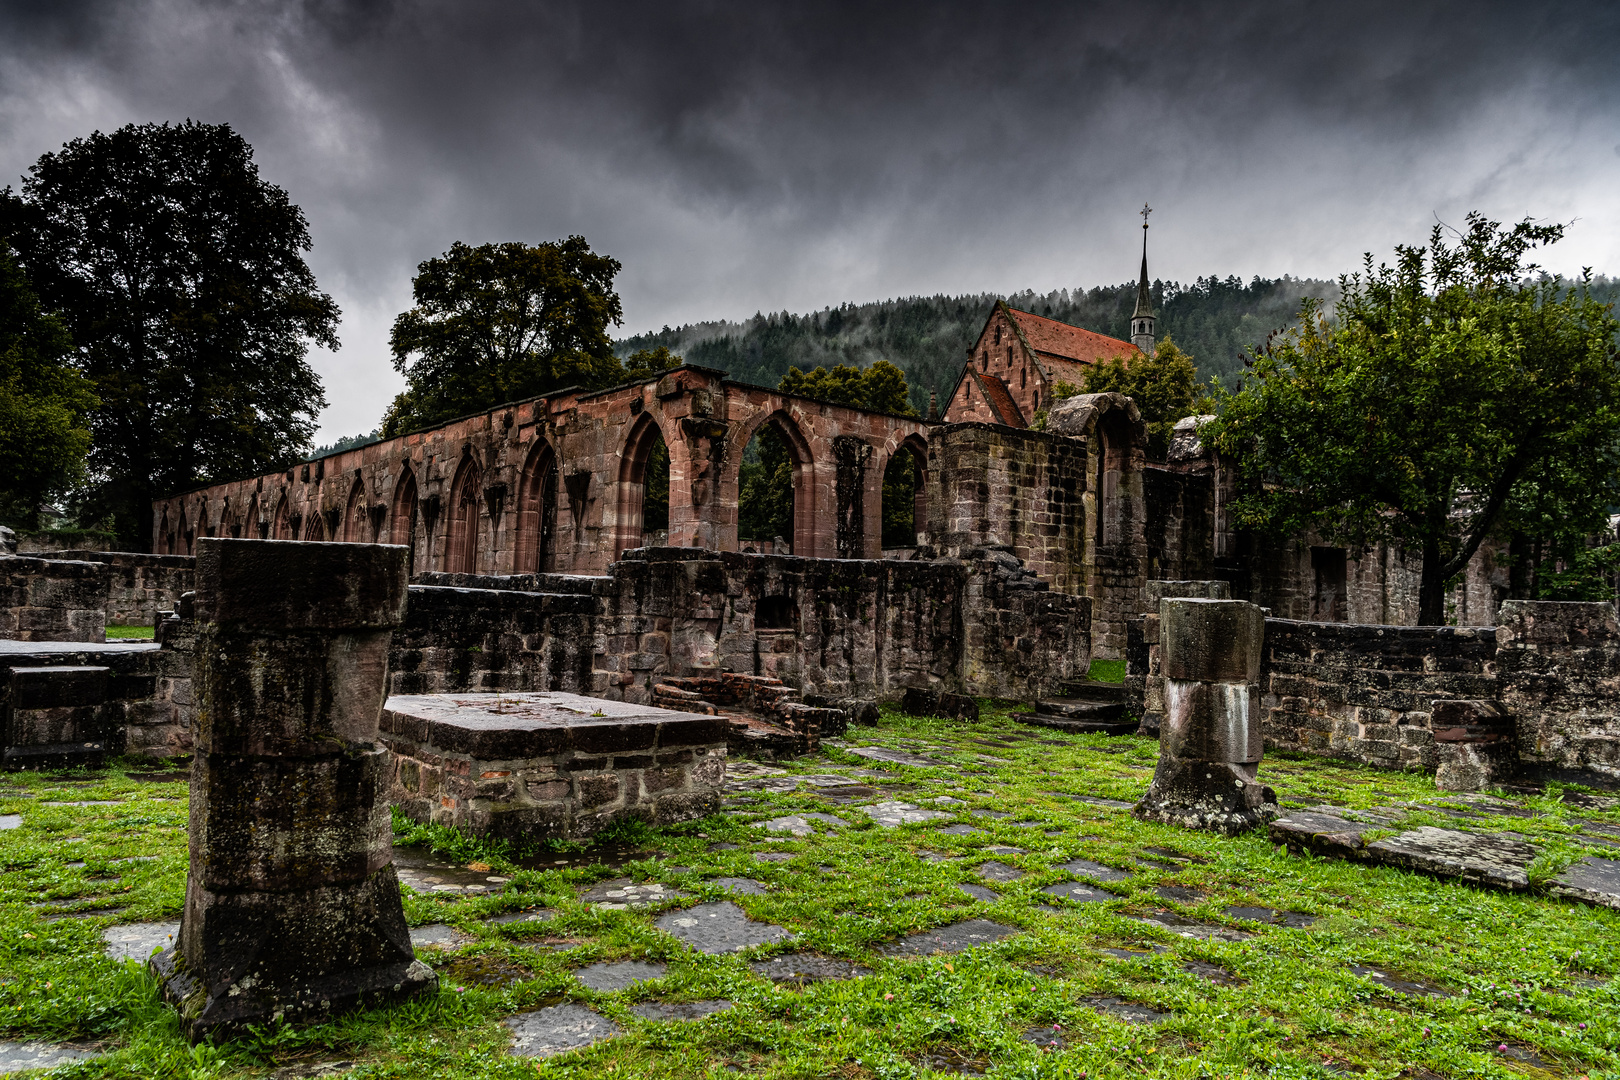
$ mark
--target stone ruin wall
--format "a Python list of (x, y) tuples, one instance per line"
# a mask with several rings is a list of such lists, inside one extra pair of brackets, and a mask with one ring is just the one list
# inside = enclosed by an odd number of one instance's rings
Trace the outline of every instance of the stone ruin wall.
[(105, 614), (106, 625), (125, 626), (152, 626), (157, 612), (173, 610), (181, 595), (195, 588), (195, 559), (188, 556), (169, 556), (127, 552), (75, 550), (63, 552), (53, 557), (103, 563), (110, 567)]

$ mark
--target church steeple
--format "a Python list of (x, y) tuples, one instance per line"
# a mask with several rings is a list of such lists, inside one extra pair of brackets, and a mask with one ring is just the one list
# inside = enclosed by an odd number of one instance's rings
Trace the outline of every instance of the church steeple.
[(1153, 210), (1145, 203), (1141, 214), (1144, 220), (1143, 252), (1137, 294), (1136, 306), (1132, 318), (1132, 341), (1144, 354), (1152, 355), (1156, 348), (1156, 318), (1153, 311), (1147, 268), (1147, 217)]

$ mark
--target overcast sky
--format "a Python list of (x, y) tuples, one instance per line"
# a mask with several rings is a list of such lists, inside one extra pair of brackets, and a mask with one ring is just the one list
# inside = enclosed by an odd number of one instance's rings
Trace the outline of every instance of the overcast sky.
[(1087, 287), (1135, 276), (1143, 201), (1152, 203), (1153, 275), (1182, 280), (1205, 274), (1333, 276), (1468, 212), (1574, 222), (1546, 262), (1556, 270), (1620, 273), (1620, 4), (1509, 3), (919, 4), (388, 2), (231, 3), (226, 0), (0, 0), (0, 182), (13, 184), (37, 157), (75, 136), (137, 122), (190, 119), (232, 123), (255, 147), (263, 176), (287, 189), (312, 222), (312, 268), (343, 309), (342, 351), (313, 356), (331, 398), (320, 439), (370, 430), (401, 383), (388, 361), (387, 327), (408, 302), (414, 266), (458, 241), (542, 241), (576, 233), (623, 262), (624, 334), (687, 322), (917, 294)]

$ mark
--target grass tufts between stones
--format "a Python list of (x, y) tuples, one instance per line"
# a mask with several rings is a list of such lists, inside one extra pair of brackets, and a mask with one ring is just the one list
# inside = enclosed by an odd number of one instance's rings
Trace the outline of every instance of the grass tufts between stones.
[[(128, 760), (97, 770), (0, 776), (0, 814), (21, 814), (21, 826), (0, 832), (0, 1039), (90, 1045), (101, 1055), (60, 1068), (71, 1077), (293, 1077), (339, 1061), (353, 1078), (714, 1077), (726, 1076), (888, 1078), (983, 1073), (995, 1077), (1424, 1077), (1620, 1076), (1620, 914), (1531, 893), (1490, 892), (1386, 868), (1289, 856), (1258, 833), (1230, 839), (1137, 821), (1109, 801), (1133, 802), (1149, 782), (1158, 747), (1145, 738), (1066, 735), (1017, 725), (1004, 706), (988, 701), (974, 724), (883, 711), (881, 721), (807, 759), (735, 770), (722, 813), (660, 831), (640, 826), (587, 845), (515, 846), (396, 819), (396, 843), (429, 850), (448, 868), (487, 885), (481, 894), (406, 891), (411, 926), (451, 926), (450, 945), (419, 952), (442, 976), (435, 998), (210, 1046), (190, 1047), (139, 964), (107, 958), (100, 937), (109, 925), (177, 921), (185, 893), (187, 784)], [(1480, 805), (1436, 790), (1430, 777), (1273, 754), (1260, 770), (1287, 806), (1404, 807), (1407, 823), (1451, 825)], [(1539, 795), (1499, 794), (1514, 815), (1470, 826), (1511, 829), (1542, 848), (1548, 868), (1583, 854), (1582, 824), (1620, 825), (1620, 810), (1575, 807), (1555, 785)], [(543, 1060), (512, 1056), (503, 1020), (570, 1002), (617, 1024), (619, 1035)], [(706, 954), (654, 926), (661, 916), (723, 901), (792, 937), (734, 952)], [(894, 947), (910, 934), (945, 933), (970, 919), (1008, 929), (1007, 936), (954, 953), (910, 957)], [(662, 966), (662, 975), (599, 992), (576, 977), (583, 967), (624, 962)], [(753, 966), (788, 954), (825, 958), (820, 968), (846, 977), (773, 982)], [(613, 906), (584, 897), (609, 881), (662, 886), (668, 898)], [(731, 1007), (696, 1020), (646, 1019), (637, 1004), (728, 1001)], [(881, 825), (863, 807), (898, 802), (943, 815), (911, 824)], [(963, 891), (992, 860), (1020, 872), (981, 900)], [(1112, 898), (1079, 904), (1042, 891), (1078, 879)], [(768, 832), (765, 821), (820, 813), (809, 836)], [(1315, 917), (1306, 928), (1228, 914), (1233, 907)], [(863, 747), (899, 751), (930, 763), (921, 768), (858, 755)], [(538, 913), (532, 921), (489, 921), (518, 910)], [(1185, 936), (1202, 926), (1240, 938)], [(1117, 871), (1088, 878), (1076, 862)], [(759, 882), (759, 890), (727, 887), (720, 880)]]

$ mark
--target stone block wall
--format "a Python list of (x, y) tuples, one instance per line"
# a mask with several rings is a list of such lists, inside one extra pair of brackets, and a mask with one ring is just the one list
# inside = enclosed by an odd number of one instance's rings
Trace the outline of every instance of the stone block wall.
[(390, 651), (390, 694), (426, 694), (466, 691), (561, 690), (587, 692), (590, 685), (596, 633), (595, 602), (589, 594), (528, 592), (511, 589), (476, 589), (415, 585), (409, 587), (405, 623), (393, 633)]
[[(94, 724), (73, 730), (87, 730), (99, 724), (104, 745), (96, 754), (121, 752), (161, 758), (191, 753), (193, 637), (179, 632), (164, 646), (152, 643), (68, 644), (56, 643), (29, 645), (14, 642), (0, 649), (0, 716), (6, 717), (4, 754), (10, 767), (27, 767), (30, 747), (40, 747), (50, 734), (50, 728), (17, 723), (11, 687), (14, 670), (23, 669), (39, 673), (59, 668), (103, 669), (103, 694)], [(90, 721), (89, 716), (67, 719)]]
[(0, 638), (28, 641), (104, 642), (110, 579), (109, 567), (100, 563), (75, 560), (44, 559), (25, 556), (0, 556)]
[(1585, 769), (1620, 780), (1620, 633), (1614, 604), (1507, 601), (1501, 607), (1496, 642), (1501, 705), (1514, 717), (1520, 761), (1557, 769)]
[(182, 594), (195, 588), (195, 558), (191, 556), (163, 555), (113, 551), (75, 550), (61, 552), (56, 558), (105, 563), (110, 569), (105, 621), (107, 625), (153, 625), (157, 612), (173, 609)]

